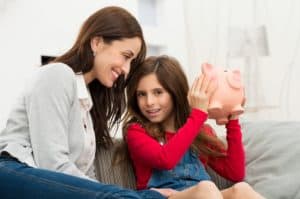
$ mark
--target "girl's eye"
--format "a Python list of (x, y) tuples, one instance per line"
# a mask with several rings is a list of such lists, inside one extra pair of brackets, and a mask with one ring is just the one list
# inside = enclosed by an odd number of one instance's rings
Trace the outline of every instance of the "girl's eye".
[(145, 93), (141, 92), (137, 92), (137, 97), (140, 97), (145, 96)]
[(161, 90), (155, 90), (154, 93), (155, 95), (159, 95), (163, 93), (163, 91)]

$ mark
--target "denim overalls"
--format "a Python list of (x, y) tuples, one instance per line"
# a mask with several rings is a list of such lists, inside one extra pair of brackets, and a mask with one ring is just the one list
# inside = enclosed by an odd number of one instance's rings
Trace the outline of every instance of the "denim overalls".
[(188, 150), (180, 161), (176, 166), (176, 167), (170, 170), (158, 170), (156, 169), (152, 171), (152, 175), (147, 185), (147, 188), (172, 188), (180, 191), (187, 188), (197, 184), (198, 183), (203, 180), (210, 180), (210, 177), (206, 171), (203, 165), (200, 161), (196, 154), (189, 150)]

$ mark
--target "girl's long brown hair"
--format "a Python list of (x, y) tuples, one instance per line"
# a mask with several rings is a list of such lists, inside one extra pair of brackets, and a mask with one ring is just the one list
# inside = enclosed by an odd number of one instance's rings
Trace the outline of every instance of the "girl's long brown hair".
[[(165, 135), (165, 131), (160, 123), (151, 123), (146, 117), (145, 118), (139, 109), (136, 94), (137, 86), (140, 79), (149, 74), (155, 74), (159, 82), (162, 86), (171, 95), (173, 102), (173, 109), (175, 128), (177, 130), (184, 125), (191, 112), (187, 97), (189, 88), (187, 79), (179, 63), (176, 59), (166, 56), (162, 56), (154, 57), (154, 56), (146, 59), (138, 68), (133, 75), (126, 89), (128, 102), (127, 103), (127, 111), (125, 117), (123, 128), (123, 132), (124, 146), (120, 147), (117, 151), (114, 159), (114, 163), (120, 162), (129, 158), (126, 143), (126, 135), (128, 126), (133, 123), (139, 123), (145, 128), (147, 133), (155, 139), (159, 141), (164, 141)], [(199, 133), (199, 134), (193, 143), (191, 149), (198, 154), (201, 154), (205, 157), (212, 156), (219, 157), (224, 156), (223, 151), (225, 147), (222, 141), (215, 136), (211, 136), (206, 133)]]
[(131, 38), (136, 37), (140, 38), (142, 44), (141, 49), (136, 59), (133, 60), (131, 64), (131, 69), (126, 81), (123, 75), (119, 78), (112, 88), (108, 88), (104, 86), (97, 80), (93, 81), (88, 85), (94, 105), (91, 112), (95, 132), (96, 136), (97, 146), (106, 148), (110, 146), (112, 142), (109, 132), (114, 125), (118, 125), (126, 107), (125, 93), (124, 91), (127, 83), (131, 78), (132, 74), (138, 65), (144, 60), (146, 52), (146, 47), (141, 27), (135, 17), (124, 9), (119, 7), (111, 6), (99, 10), (92, 15), (85, 21), (73, 46), (66, 53), (61, 56), (56, 58), (53, 62), (61, 62), (70, 66), (75, 73), (82, 72), (83, 74), (89, 72), (93, 67), (93, 53), (91, 49), (90, 42), (94, 37), (103, 37), (104, 42), (108, 44), (115, 40), (121, 40), (125, 38)]

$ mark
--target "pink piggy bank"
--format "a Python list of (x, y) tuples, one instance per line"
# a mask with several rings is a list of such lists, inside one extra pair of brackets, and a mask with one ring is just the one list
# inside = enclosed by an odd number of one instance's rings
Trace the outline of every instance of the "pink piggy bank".
[(230, 115), (238, 115), (243, 113), (245, 108), (241, 107), (245, 96), (244, 91), (244, 87), (241, 80), (241, 74), (239, 70), (226, 70), (219, 68), (213, 67), (211, 64), (205, 63), (202, 66), (202, 73), (211, 78), (213, 78), (214, 83), (216, 83), (216, 88), (214, 92), (211, 97), (208, 108), (208, 114), (209, 118), (215, 119), (218, 125), (223, 125), (228, 123), (228, 119)]

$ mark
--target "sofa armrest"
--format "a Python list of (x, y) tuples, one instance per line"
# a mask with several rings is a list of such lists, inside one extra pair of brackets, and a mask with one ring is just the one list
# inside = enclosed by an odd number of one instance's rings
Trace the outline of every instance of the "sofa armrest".
[[(113, 155), (116, 149), (122, 142), (122, 140), (118, 139), (114, 141), (114, 145), (109, 149), (97, 149), (96, 153), (95, 162), (95, 171), (97, 179), (102, 183), (113, 184), (128, 188), (134, 189), (136, 188), (135, 179), (133, 168), (131, 162), (126, 163), (113, 166), (112, 161)], [(212, 169), (208, 168), (207, 170), (213, 182), (215, 182), (218, 188), (221, 189), (227, 188), (233, 184), (233, 183), (223, 178), (213, 171)]]

